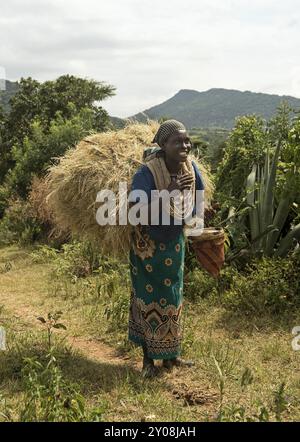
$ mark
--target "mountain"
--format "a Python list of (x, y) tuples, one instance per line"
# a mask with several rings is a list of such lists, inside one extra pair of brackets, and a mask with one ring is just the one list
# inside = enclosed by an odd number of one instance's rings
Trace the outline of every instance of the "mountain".
[(18, 83), (7, 80), (0, 79), (0, 84), (2, 88), (4, 82), (5, 80), (5, 90), (0, 89), (0, 107), (1, 105), (6, 113), (9, 109), (9, 99), (14, 96), (18, 89)]
[(116, 129), (122, 129), (125, 125), (125, 119), (119, 118), (120, 117), (109, 116), (109, 118), (111, 122), (115, 128)]
[[(203, 92), (187, 89), (182, 89), (169, 99), (162, 103), (152, 107), (128, 118), (140, 121), (144, 121), (148, 118), (157, 120), (162, 117), (173, 118), (183, 122), (188, 129), (197, 128), (218, 128), (231, 129), (237, 116), (248, 114), (256, 114), (268, 119), (274, 115), (279, 104), (283, 101), (287, 101), (295, 110), (300, 110), (300, 99), (290, 96), (281, 96), (273, 94), (258, 93), (247, 91), (242, 92), (237, 90), (218, 88), (213, 88)], [(7, 112), (9, 109), (9, 99), (18, 91), (18, 83), (7, 80), (5, 81), (6, 90), (0, 90), (0, 104)], [(116, 128), (120, 128), (124, 126), (126, 119), (110, 116), (110, 120)], [(0, 86), (4, 81), (0, 79)]]
[(286, 101), (295, 109), (300, 110), (300, 99), (290, 96), (284, 96), (246, 91), (242, 91), (218, 88), (214, 88), (203, 92), (195, 91), (197, 90), (182, 89), (171, 98), (162, 103), (152, 107), (129, 118), (137, 119), (139, 121), (146, 121), (146, 115), (151, 119), (158, 119), (162, 117), (173, 118), (183, 122), (188, 129), (199, 127), (218, 127), (230, 129), (234, 126), (235, 117), (247, 114), (257, 114), (267, 119), (274, 115), (278, 106), (282, 101)]

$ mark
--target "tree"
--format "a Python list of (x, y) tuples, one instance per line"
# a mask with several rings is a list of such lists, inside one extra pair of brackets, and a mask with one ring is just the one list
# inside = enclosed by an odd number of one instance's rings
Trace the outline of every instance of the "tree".
[(266, 139), (265, 122), (261, 117), (254, 115), (247, 115), (236, 119), (236, 124), (227, 141), (224, 153), (224, 157), (217, 170), (216, 183), (216, 189), (227, 196), (239, 200), (243, 194), (247, 177), (253, 164), (256, 163), (263, 165), (266, 148)]
[(73, 107), (73, 116), (67, 120), (63, 117), (61, 112), (57, 112), (55, 118), (51, 121), (49, 131), (45, 130), (42, 123), (37, 119), (32, 122), (30, 128), (31, 136), (26, 136), (22, 142), (14, 145), (12, 151), (12, 157), (15, 163), (14, 168), (7, 174), (5, 182), (10, 190), (23, 198), (27, 196), (32, 180), (34, 176), (43, 176), (47, 167), (55, 162), (55, 158), (63, 155), (67, 149), (73, 146), (88, 134), (92, 132), (95, 125), (95, 115), (92, 109), (84, 108), (78, 113), (75, 111), (74, 106), (69, 104), (69, 107)]
[(66, 120), (72, 118), (82, 110), (87, 108), (91, 110), (94, 116), (94, 123), (93, 130), (100, 131), (106, 130), (109, 126), (109, 117), (107, 113), (98, 103), (114, 94), (115, 87), (93, 80), (84, 79), (69, 75), (64, 75), (53, 81), (48, 81), (41, 83), (31, 78), (21, 78), (18, 91), (10, 101), (10, 111), (4, 121), (2, 135), (0, 173), (0, 185), (3, 181), (6, 173), (15, 166), (15, 161), (11, 154), (13, 145), (21, 145), (24, 139), (31, 136), (33, 127), (31, 123), (38, 120), (45, 135), (50, 129), (52, 120), (55, 119), (57, 112), (60, 112), (61, 117)]

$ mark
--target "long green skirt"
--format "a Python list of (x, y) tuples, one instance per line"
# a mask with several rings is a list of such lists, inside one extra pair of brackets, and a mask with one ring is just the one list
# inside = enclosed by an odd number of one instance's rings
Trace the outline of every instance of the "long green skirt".
[(132, 285), (129, 315), (129, 324), (128, 339), (137, 344), (146, 347), (148, 356), (153, 359), (171, 359), (179, 356), (181, 352), (182, 331), (181, 326), (181, 317), (183, 301), (183, 278), (185, 247), (184, 236), (182, 232), (174, 240), (163, 242), (153, 239), (151, 235), (146, 235), (152, 244), (153, 256), (143, 257), (132, 244), (130, 251), (130, 269)]

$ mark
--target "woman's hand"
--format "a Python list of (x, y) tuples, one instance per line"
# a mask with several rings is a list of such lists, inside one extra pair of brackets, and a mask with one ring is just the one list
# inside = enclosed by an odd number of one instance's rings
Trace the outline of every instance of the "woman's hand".
[(184, 174), (177, 178), (176, 180), (172, 181), (171, 182), (167, 189), (170, 193), (173, 190), (179, 190), (181, 191), (185, 189), (190, 189), (194, 179), (193, 176), (192, 176), (188, 174)]

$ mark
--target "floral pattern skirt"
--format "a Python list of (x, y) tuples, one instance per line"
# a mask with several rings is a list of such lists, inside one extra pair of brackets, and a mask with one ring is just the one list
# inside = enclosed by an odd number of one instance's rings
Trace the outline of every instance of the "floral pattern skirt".
[(184, 234), (180, 233), (174, 240), (163, 242), (153, 239), (150, 234), (146, 234), (142, 237), (147, 244), (142, 253), (136, 246), (137, 242), (133, 239), (130, 251), (130, 270), (132, 285), (130, 304), (128, 337), (132, 342), (146, 347), (148, 356), (153, 359), (171, 359), (180, 355), (182, 338), (181, 319), (183, 300), (183, 278), (185, 247)]

